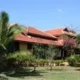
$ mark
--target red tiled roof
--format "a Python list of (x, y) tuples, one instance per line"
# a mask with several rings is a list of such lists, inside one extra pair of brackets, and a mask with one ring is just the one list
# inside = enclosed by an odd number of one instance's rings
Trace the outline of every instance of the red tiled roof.
[[(54, 36), (53, 35), (59, 36), (57, 35), (68, 34), (66, 35), (70, 34), (73, 35), (73, 33), (65, 31), (64, 30), (65, 28), (56, 29), (47, 31), (44, 32), (36, 29), (37, 28), (30, 27), (25, 30), (25, 34), (20, 34), (17, 36), (15, 38), (16, 41), (28, 42), (33, 43), (48, 44), (50, 44), (58, 46), (63, 46), (64, 42), (63, 40), (57, 40), (58, 39)], [(34, 35), (37, 35), (37, 37), (32, 36)], [(55, 40), (51, 40), (53, 39), (56, 39), (56, 42)], [(45, 36), (46, 38), (46, 39), (44, 38)], [(47, 39), (49, 38), (51, 38), (51, 39)], [(28, 35), (31, 34), (33, 35)], [(43, 36), (42, 38), (40, 37)]]
[(76, 35), (68, 31), (68, 32), (64, 30), (68, 28), (57, 28), (59, 29), (55, 29), (44, 31), (47, 33), (54, 35), (54, 36), (58, 36), (64, 34), (72, 36), (76, 36)]
[(47, 37), (48, 38), (56, 39), (58, 38), (52, 35), (39, 30), (33, 27), (29, 27), (27, 31), (27, 34), (31, 34), (39, 36)]
[(55, 41), (46, 39), (34, 37), (26, 35), (20, 34), (19, 35), (15, 37), (15, 41), (20, 41), (25, 42), (36, 43), (45, 44), (49, 44), (58, 46), (62, 46), (63, 45), (62, 42), (58, 41)]

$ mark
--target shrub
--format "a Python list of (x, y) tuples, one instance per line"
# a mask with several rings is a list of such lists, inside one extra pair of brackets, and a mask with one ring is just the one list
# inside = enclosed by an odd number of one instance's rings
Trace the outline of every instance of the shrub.
[(65, 61), (62, 60), (54, 60), (53, 63), (54, 63), (58, 66), (61, 66), (59, 65)]
[(67, 59), (69, 63), (70, 66), (78, 66), (76, 67), (80, 66), (79, 63), (80, 65), (80, 55), (73, 55), (67, 58)]
[(48, 60), (44, 59), (36, 59), (36, 65), (39, 66), (44, 66), (48, 64)]
[(7, 61), (8, 65), (12, 65), (23, 66), (28, 66), (32, 64), (35, 60), (35, 57), (31, 54), (29, 54), (26, 52), (21, 51), (23, 52), (16, 52), (12, 54), (9, 54), (7, 58)]

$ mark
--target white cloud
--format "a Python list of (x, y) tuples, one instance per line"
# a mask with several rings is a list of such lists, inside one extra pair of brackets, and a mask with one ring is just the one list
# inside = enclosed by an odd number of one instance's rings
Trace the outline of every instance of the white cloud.
[(62, 9), (57, 9), (58, 12), (62, 12)]

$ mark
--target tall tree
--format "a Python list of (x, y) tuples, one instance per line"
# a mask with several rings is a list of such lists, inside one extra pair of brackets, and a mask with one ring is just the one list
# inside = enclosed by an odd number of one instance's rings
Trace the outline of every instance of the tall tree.
[(0, 13), (0, 50), (2, 50), (2, 53), (6, 53), (7, 49), (7, 45), (12, 41), (15, 36), (15, 35), (19, 33), (19, 29), (18, 25), (11, 25), (10, 27), (9, 22), (9, 18), (8, 13), (7, 13), (4, 11)]

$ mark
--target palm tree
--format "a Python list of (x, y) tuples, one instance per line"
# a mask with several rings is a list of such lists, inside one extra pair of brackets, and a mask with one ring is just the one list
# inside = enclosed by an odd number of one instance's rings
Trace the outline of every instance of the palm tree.
[(20, 33), (20, 27), (19, 26), (15, 24), (16, 25), (11, 25), (10, 27), (9, 22), (9, 18), (8, 14), (4, 11), (2, 13), (1, 11), (0, 18), (0, 48), (4, 54), (5, 52), (6, 54), (7, 49), (7, 45), (11, 42), (12, 42), (15, 36), (19, 33)]

